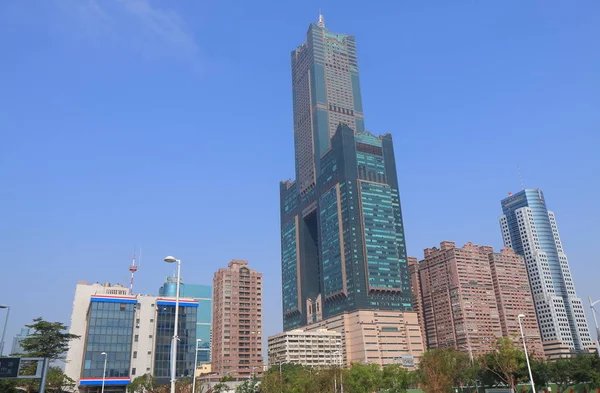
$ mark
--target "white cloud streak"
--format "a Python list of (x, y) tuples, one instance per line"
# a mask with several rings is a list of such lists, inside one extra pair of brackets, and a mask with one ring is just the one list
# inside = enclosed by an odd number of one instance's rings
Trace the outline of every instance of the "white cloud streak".
[(110, 35), (122, 42), (126, 41), (131, 43), (135, 50), (151, 57), (163, 55), (170, 56), (174, 53), (189, 58), (195, 62), (200, 61), (200, 50), (194, 36), (181, 16), (175, 11), (157, 7), (149, 0), (57, 0), (63, 10), (75, 18), (79, 26), (88, 34), (97, 38), (104, 35)]

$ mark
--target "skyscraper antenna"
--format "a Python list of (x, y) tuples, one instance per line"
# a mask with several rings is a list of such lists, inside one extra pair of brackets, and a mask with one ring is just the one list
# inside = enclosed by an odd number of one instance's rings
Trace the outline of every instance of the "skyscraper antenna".
[(135, 250), (133, 255), (132, 262), (132, 263), (129, 268), (130, 273), (131, 271), (130, 288), (130, 294), (134, 295), (133, 294), (134, 275), (137, 270), (138, 270), (139, 266), (140, 265), (136, 266), (136, 257)]
[(518, 167), (518, 174), (520, 182), (521, 190), (524, 190), (524, 185), (523, 178), (521, 172), (520, 167)]
[(319, 9), (319, 14), (318, 25), (319, 27), (324, 28), (325, 26), (324, 18), (321, 12), (321, 9)]

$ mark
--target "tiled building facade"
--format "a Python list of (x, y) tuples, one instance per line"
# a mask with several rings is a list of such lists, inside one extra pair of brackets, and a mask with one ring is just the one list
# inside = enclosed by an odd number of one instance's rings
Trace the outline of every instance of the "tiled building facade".
[[(491, 351), (500, 336), (520, 336), (516, 316), (520, 314), (529, 315), (524, 322), (527, 344), (541, 356), (540, 336), (534, 316), (531, 291), (523, 273), (524, 261), (508, 249), (497, 255), (490, 246), (479, 246), (469, 243), (458, 249), (453, 242), (444, 241), (440, 245), (440, 249), (432, 248), (424, 250), (425, 257), (417, 266), (420, 282), (424, 327), (429, 349), (451, 347), (470, 353), (474, 357)], [(515, 277), (513, 268), (522, 273), (520, 278)], [(511, 280), (511, 285), (501, 286)]]
[(543, 357), (544, 353), (537, 321), (533, 299), (523, 258), (517, 254), (511, 249), (505, 248), (499, 253), (492, 253), (488, 254), (495, 294), (497, 302), (500, 322), (503, 336), (519, 336), (518, 314), (526, 315), (522, 320), (523, 330), (529, 353), (535, 357)]
[(247, 261), (241, 260), (232, 260), (226, 269), (222, 268), (215, 273), (213, 283), (213, 323), (212, 346), (212, 372), (220, 376), (229, 375), (238, 378), (249, 378), (253, 376), (260, 377), (263, 371), (262, 344), (262, 274), (249, 268)]
[(351, 312), (346, 312), (304, 327), (305, 331), (316, 331), (324, 329), (341, 333), (343, 356), (343, 365), (348, 367), (353, 363), (370, 363), (382, 366), (393, 364), (400, 364), (411, 369), (417, 367), (425, 350), (416, 312), (409, 311), (360, 310)]
[(424, 326), (425, 326), (423, 318), (423, 307), (421, 293), (421, 286), (419, 273), (418, 268), (418, 259), (414, 257), (408, 257), (408, 270), (410, 278), (411, 288), (411, 302), (413, 306), (413, 310), (417, 313), (418, 321), (419, 325), (421, 329), (421, 334), (423, 338), (424, 342), (425, 349), (427, 349), (427, 343), (425, 338), (426, 336)]

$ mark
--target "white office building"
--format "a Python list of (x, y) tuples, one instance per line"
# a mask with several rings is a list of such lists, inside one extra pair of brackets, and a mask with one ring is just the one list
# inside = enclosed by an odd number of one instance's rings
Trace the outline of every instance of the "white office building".
[(324, 329), (320, 329), (313, 331), (307, 331), (298, 329), (277, 334), (268, 338), (268, 357), (270, 366), (288, 363), (314, 367), (325, 366), (342, 365), (343, 353), (341, 333)]
[(561, 242), (554, 213), (548, 210), (542, 191), (538, 189), (525, 189), (502, 200), (503, 214), (500, 218), (500, 222), (504, 244), (524, 256), (533, 297), (545, 355), (552, 359), (580, 352), (586, 352), (593, 348), (593, 344), (584, 312), (583, 303), (576, 293), (567, 258)]

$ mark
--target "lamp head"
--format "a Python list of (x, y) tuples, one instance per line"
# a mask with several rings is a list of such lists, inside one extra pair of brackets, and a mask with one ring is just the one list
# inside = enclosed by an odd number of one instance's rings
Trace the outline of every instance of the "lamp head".
[(168, 256), (164, 258), (164, 261), (168, 263), (173, 263), (177, 262), (177, 259), (175, 257), (171, 256)]
[(106, 352), (102, 352), (101, 355), (106, 356), (107, 356), (107, 353)]
[(7, 305), (0, 305), (0, 309), (9, 308), (9, 306)]
[(518, 317), (519, 319), (527, 317), (523, 314), (519, 314)]

